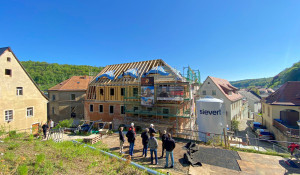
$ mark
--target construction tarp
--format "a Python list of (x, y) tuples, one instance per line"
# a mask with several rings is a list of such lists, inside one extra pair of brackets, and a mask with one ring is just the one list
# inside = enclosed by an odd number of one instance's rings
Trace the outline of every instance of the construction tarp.
[(101, 75), (96, 78), (96, 80), (97, 82), (100, 78), (105, 77), (111, 80), (113, 80), (115, 77), (114, 72), (115, 74), (115, 70), (111, 70), (113, 71), (108, 71)]
[(154, 67), (143, 76), (147, 76), (149, 74), (159, 74), (164, 76), (168, 76), (169, 74), (170, 73), (166, 72), (162, 66), (158, 66)]
[(131, 68), (133, 69), (129, 69), (125, 72), (119, 76), (118, 77), (119, 79), (125, 76), (130, 76), (134, 78), (138, 78), (138, 72), (137, 68)]

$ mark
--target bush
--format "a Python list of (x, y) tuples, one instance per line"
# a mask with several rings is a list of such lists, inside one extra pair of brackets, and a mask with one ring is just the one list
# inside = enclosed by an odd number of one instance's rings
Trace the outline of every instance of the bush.
[(56, 129), (64, 127), (68, 128), (72, 127), (73, 121), (73, 119), (66, 119), (58, 122), (60, 123), (58, 125), (53, 128)]
[(239, 126), (239, 121), (235, 120), (233, 120), (232, 123), (232, 129), (233, 131), (237, 131)]

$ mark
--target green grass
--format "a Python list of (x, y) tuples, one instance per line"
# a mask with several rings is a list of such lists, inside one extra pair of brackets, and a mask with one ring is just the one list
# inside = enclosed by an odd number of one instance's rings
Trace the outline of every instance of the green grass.
[(238, 151), (253, 153), (264, 154), (266, 155), (279, 156), (286, 158), (290, 157), (290, 154), (278, 153), (271, 150), (264, 151), (260, 151), (252, 149), (246, 149), (242, 148), (230, 147), (231, 150)]
[[(4, 174), (18, 174), (22, 175), (31, 174), (84, 174), (130, 174), (134, 175), (147, 174), (146, 172), (134, 167), (127, 162), (121, 161), (103, 154), (99, 151), (91, 149), (82, 144), (75, 144), (70, 141), (56, 143), (50, 140), (48, 141), (43, 141), (33, 138), (29, 135), (19, 135), (12, 132), (11, 136), (2, 143), (0, 148), (4, 155), (0, 157), (0, 172)], [(97, 142), (97, 147), (106, 151), (109, 151), (106, 145), (101, 142)]]

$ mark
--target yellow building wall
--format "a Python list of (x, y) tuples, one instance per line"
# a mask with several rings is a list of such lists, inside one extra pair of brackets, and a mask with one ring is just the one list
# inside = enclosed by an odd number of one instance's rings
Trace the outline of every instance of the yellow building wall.
[[(275, 134), (277, 129), (274, 127), (273, 126), (273, 119), (280, 119), (280, 111), (288, 109), (294, 110), (299, 112), (300, 114), (300, 106), (290, 106), (274, 105), (270, 105), (263, 102), (262, 105), (262, 112), (263, 126), (264, 124), (267, 128), (268, 129)], [(270, 111), (268, 115), (268, 107)], [(276, 138), (276, 135), (275, 136)]]
[[(8, 130), (19, 130), (31, 128), (33, 123), (42, 123), (47, 121), (47, 104), (48, 100), (44, 97), (27, 75), (12, 53), (6, 50), (0, 57), (0, 126), (4, 126)], [(13, 110), (13, 119), (10, 123), (5, 121), (5, 110)], [(27, 107), (33, 107), (33, 117), (27, 117)], [(17, 96), (16, 93), (16, 87), (23, 87), (23, 95)], [(12, 69), (12, 76), (5, 75), (5, 69)], [(7, 57), (11, 58), (10, 62), (7, 61)]]

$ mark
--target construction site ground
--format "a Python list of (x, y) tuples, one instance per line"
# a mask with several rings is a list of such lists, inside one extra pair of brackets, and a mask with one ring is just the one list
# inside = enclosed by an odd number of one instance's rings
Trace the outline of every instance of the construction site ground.
[[(132, 160), (142, 165), (146, 165), (153, 169), (158, 169), (164, 172), (169, 172), (172, 174), (202, 174), (206, 175), (215, 174), (226, 174), (230, 175), (239, 174), (245, 175), (256, 174), (262, 174), (260, 175), (269, 174), (275, 175), (292, 174), (300, 174), (300, 169), (291, 168), (284, 163), (284, 158), (277, 156), (266, 155), (253, 153), (239, 152), (238, 153), (241, 159), (237, 161), (241, 170), (242, 171), (237, 171), (217, 166), (206, 164), (203, 163), (201, 167), (194, 167), (184, 164), (183, 156), (186, 151), (183, 147), (187, 144), (184, 141), (176, 142), (176, 147), (174, 153), (175, 167), (172, 169), (167, 168), (167, 169), (164, 168), (165, 164), (165, 158), (159, 160), (157, 165), (150, 165), (150, 152), (148, 151), (147, 158), (142, 157), (142, 140), (139, 134), (137, 134)], [(117, 133), (107, 136), (103, 137), (102, 142), (107, 145), (110, 150), (114, 152), (119, 152), (119, 137)], [(124, 145), (125, 157), (128, 156), (129, 150), (129, 143), (126, 141)], [(214, 160), (211, 161), (217, 161), (223, 158), (215, 154), (215, 156), (206, 157)], [(158, 157), (160, 157), (162, 153), (161, 146), (162, 144), (160, 140), (158, 140), (159, 145), (158, 150)], [(210, 147), (212, 146), (201, 145), (201, 147)]]

